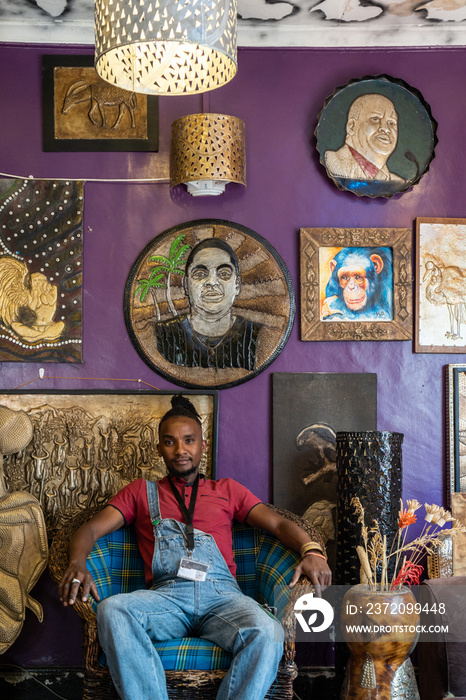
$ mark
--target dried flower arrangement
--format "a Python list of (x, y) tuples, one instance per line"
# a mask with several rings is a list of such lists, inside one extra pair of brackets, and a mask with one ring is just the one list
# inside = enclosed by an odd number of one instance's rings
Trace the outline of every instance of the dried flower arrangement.
[[(355, 509), (361, 529), (363, 545), (356, 548), (361, 565), (361, 575), (362, 583), (367, 583), (371, 590), (389, 591), (404, 585), (419, 584), (423, 568), (419, 562), (423, 554), (430, 551), (432, 546), (439, 542), (438, 535), (445, 524), (453, 521), (453, 526), (449, 531), (452, 536), (466, 532), (466, 527), (451, 517), (451, 513), (436, 505), (425, 504), (425, 524), (420, 534), (413, 541), (407, 541), (407, 534), (409, 526), (417, 521), (416, 513), (422, 506), (416, 499), (407, 500), (405, 509), (401, 498), (398, 519), (398, 528), (388, 553), (386, 538), (380, 531), (378, 521), (374, 520), (370, 529), (365, 525), (364, 509), (358, 497), (354, 497), (351, 502)], [(394, 572), (390, 582), (388, 575), (388, 563), (394, 561)], [(379, 582), (376, 578), (380, 570)]]

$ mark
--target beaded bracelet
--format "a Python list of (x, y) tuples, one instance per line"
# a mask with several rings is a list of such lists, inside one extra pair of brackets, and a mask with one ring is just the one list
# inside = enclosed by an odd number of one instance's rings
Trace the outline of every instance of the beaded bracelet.
[(310, 550), (306, 552), (303, 558), (309, 554), (311, 554), (314, 556), (320, 557), (326, 561), (327, 561), (327, 557), (324, 555), (316, 551), (312, 551)]

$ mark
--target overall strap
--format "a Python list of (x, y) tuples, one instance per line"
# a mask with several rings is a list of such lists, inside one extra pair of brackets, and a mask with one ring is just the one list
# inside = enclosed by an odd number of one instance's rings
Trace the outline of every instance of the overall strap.
[(147, 497), (150, 517), (152, 523), (154, 527), (161, 519), (157, 482), (146, 480)]

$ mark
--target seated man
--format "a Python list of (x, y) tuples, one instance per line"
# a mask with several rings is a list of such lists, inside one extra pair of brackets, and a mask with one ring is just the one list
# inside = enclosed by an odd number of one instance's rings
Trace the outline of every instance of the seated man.
[(232, 519), (267, 530), (303, 556), (290, 582), (293, 586), (304, 573), (315, 584), (317, 593), (331, 582), (331, 574), (322, 551), (299, 526), (275, 513), (245, 488), (232, 479), (208, 480), (199, 475), (199, 464), (206, 445), (203, 439), (200, 419), (192, 403), (182, 396), (174, 396), (172, 407), (160, 421), (158, 449), (166, 464), (169, 475), (156, 483), (140, 479), (124, 487), (103, 510), (77, 530), (70, 543), (70, 563), (59, 586), (60, 597), (64, 604), (74, 604), (80, 584), (85, 601), (90, 593), (99, 601), (96, 585), (86, 567), (86, 559), (97, 539), (127, 524), (134, 524), (145, 567), (148, 589), (112, 596), (101, 602), (96, 609), (99, 640), (106, 654), (109, 670), (118, 692), (123, 700), (167, 700), (164, 669), (152, 642), (192, 636), (205, 637), (233, 654), (232, 665), (222, 682), (217, 697), (222, 700), (262, 700), (275, 677), (282, 654), (283, 632), (280, 624), (270, 616), (251, 598), (242, 594), (234, 577), (235, 569), (232, 546)]

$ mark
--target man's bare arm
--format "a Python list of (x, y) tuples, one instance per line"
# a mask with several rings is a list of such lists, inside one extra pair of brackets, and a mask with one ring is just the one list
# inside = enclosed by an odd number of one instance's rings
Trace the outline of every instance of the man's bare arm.
[[(263, 504), (258, 504), (252, 508), (247, 517), (247, 524), (264, 529), (275, 536), (288, 547), (299, 553), (302, 546), (311, 540), (308, 534), (297, 524), (280, 515)], [(317, 554), (309, 552), (301, 561), (296, 568), (289, 587), (294, 587), (301, 575), (306, 575), (315, 586), (316, 594), (320, 597), (322, 589), (331, 584), (331, 573), (326, 560)]]
[(90, 592), (96, 600), (100, 600), (96, 585), (87, 568), (86, 561), (96, 541), (101, 537), (120, 528), (124, 525), (124, 519), (120, 511), (111, 506), (107, 506), (77, 530), (70, 540), (69, 565), (63, 576), (58, 588), (60, 599), (65, 606), (74, 604), (81, 584), (82, 588), (81, 599), (86, 602)]

